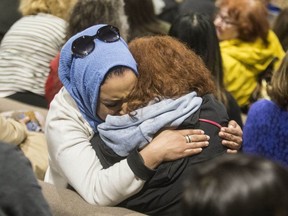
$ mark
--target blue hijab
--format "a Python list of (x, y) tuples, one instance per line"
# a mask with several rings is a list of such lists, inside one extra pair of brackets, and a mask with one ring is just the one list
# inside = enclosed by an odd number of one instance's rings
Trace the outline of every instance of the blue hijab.
[(121, 37), (117, 42), (106, 43), (94, 38), (95, 45), (95, 49), (87, 56), (83, 58), (77, 58), (72, 55), (71, 47), (74, 40), (83, 35), (95, 35), (99, 28), (105, 25), (102, 24), (93, 26), (75, 35), (68, 40), (63, 47), (60, 54), (60, 60), (58, 72), (61, 81), (66, 89), (75, 101), (82, 115), (89, 123), (95, 132), (97, 131), (97, 125), (103, 122), (96, 114), (97, 104), (101, 84), (102, 84), (109, 70), (116, 66), (124, 66), (132, 69), (138, 77), (137, 65), (135, 60), (130, 52), (126, 43)]

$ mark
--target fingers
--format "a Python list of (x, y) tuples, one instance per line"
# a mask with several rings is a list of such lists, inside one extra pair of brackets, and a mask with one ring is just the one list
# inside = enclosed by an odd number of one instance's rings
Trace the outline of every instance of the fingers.
[(186, 143), (199, 142), (204, 142), (209, 140), (211, 138), (207, 135), (205, 135), (203, 130), (195, 129), (188, 129), (184, 130), (179, 130), (179, 132), (184, 138), (186, 142)]
[(236, 121), (232, 120), (230, 120), (228, 126), (230, 128), (236, 128), (238, 125)]
[(203, 148), (207, 147), (209, 143), (207, 142), (209, 141), (205, 142), (187, 143), (187, 147), (185, 151), (183, 152), (185, 156), (185, 157), (190, 156), (201, 153), (203, 150)]
[(219, 134), (219, 135), (223, 140), (222, 139), (222, 144), (231, 149), (232, 150), (239, 150), (241, 148), (242, 144), (242, 136), (236, 136), (232, 134), (228, 133), (222, 131), (222, 128), (221, 131)]
[(241, 146), (241, 145), (238, 144), (238, 143), (230, 141), (224, 140), (222, 140), (222, 144), (231, 150), (237, 150), (235, 151), (240, 150)]
[(209, 136), (203, 134), (203, 130), (197, 130), (188, 129), (184, 130), (166, 130), (162, 131), (144, 148), (140, 152), (141, 156), (142, 156), (146, 166), (150, 168), (154, 168), (164, 161), (174, 161), (174, 160), (193, 155), (198, 154), (208, 145)]
[(184, 136), (187, 135), (198, 135), (196, 134), (203, 135), (204, 133), (204, 131), (199, 129), (184, 129), (182, 130), (177, 130), (178, 132)]
[[(181, 132), (186, 135), (182, 135), (185, 140), (186, 144), (186, 148), (183, 153), (184, 153), (185, 156), (190, 156), (195, 154), (199, 154), (203, 149), (201, 148), (204, 148), (208, 146), (210, 137), (204, 134), (204, 131), (200, 130), (196, 130), (192, 129), (194, 130), (183, 130)], [(186, 134), (189, 133), (188, 135)]]
[(237, 128), (226, 127), (222, 127), (221, 129), (221, 133), (222, 131), (225, 135), (226, 133), (226, 136), (230, 135), (229, 137), (231, 138), (242, 137), (243, 133), (241, 128), (235, 127)]
[(194, 149), (188, 149), (184, 151), (184, 157), (190, 156), (201, 153), (202, 152), (202, 148), (198, 148)]
[(229, 149), (228, 148), (227, 153), (235, 154), (239, 152), (237, 150), (233, 150)]
[(192, 142), (198, 142), (207, 141), (211, 138), (207, 135), (199, 135), (193, 134), (195, 135), (189, 135), (190, 138)]
[(202, 138), (207, 139), (208, 136), (204, 135), (190, 135), (194, 141), (190, 142), (191, 143), (186, 143), (186, 150), (184, 151), (184, 155), (187, 156), (195, 155), (196, 154), (200, 154), (198, 153), (202, 152), (203, 148), (207, 147), (209, 144), (209, 142), (207, 141), (196, 141), (197, 137), (200, 136), (205, 136)]
[(222, 144), (229, 148), (231, 149), (229, 150), (238, 150), (241, 148), (242, 144), (242, 137), (243, 133), (241, 128), (235, 121), (231, 120), (229, 123), (228, 127), (223, 127), (219, 133), (219, 136), (223, 139)]
[(237, 135), (227, 132), (226, 131), (224, 128), (221, 128), (221, 131), (219, 132), (219, 136), (223, 139), (227, 141), (235, 142), (239, 144), (242, 144), (242, 133), (241, 135)]
[(209, 142), (207, 141), (203, 141), (205, 142), (197, 142), (187, 143), (186, 146), (187, 149), (191, 149), (204, 148), (208, 146), (209, 144)]

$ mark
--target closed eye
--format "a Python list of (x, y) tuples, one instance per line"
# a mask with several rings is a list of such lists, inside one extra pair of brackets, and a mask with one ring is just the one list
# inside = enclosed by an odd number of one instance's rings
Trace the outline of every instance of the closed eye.
[(108, 102), (110, 103), (106, 102), (108, 103), (102, 103), (108, 108), (114, 108), (120, 106), (122, 106), (122, 101), (118, 101), (116, 102), (110, 102), (112, 103)]

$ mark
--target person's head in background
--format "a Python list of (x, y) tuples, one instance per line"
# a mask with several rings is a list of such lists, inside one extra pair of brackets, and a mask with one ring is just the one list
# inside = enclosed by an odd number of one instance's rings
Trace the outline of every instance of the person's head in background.
[(277, 71), (274, 72), (272, 76), (271, 83), (268, 89), (268, 93), (271, 98), (272, 102), (273, 101), (282, 108), (287, 111), (288, 111), (288, 52), (286, 52), (286, 54), (282, 61), (280, 66)]
[(280, 42), (284, 50), (284, 51), (288, 51), (288, 15), (288, 7), (281, 10), (281, 11), (275, 20), (273, 26), (273, 30), (279, 39)]
[(31, 15), (35, 15), (39, 13), (44, 13), (53, 15), (61, 18), (65, 20), (68, 18), (70, 9), (71, 9), (76, 2), (78, 0), (20, 0), (19, 9), (20, 13), (24, 16)]
[(216, 27), (218, 37), (220, 41), (226, 40), (237, 39), (247, 42), (254, 42), (257, 38), (261, 38), (267, 44), (267, 37), (269, 30), (269, 22), (267, 18), (268, 14), (267, 9), (261, 0), (237, 0), (239, 1), (231, 0), (219, 0), (215, 2), (218, 8), (218, 12), (215, 18), (214, 23)]
[(154, 6), (152, 0), (124, 0), (125, 4), (125, 12), (128, 18), (128, 22), (130, 27), (128, 42), (137, 37), (153, 35), (163, 35), (167, 34), (170, 27), (170, 24), (167, 23), (159, 19), (158, 18), (155, 13)]
[(139, 78), (137, 83), (128, 98), (128, 111), (132, 112), (136, 109), (147, 105), (152, 101), (156, 99), (160, 100), (164, 98), (177, 98), (193, 91), (195, 91), (199, 97), (209, 93), (214, 93), (215, 87), (210, 73), (203, 62), (202, 59), (180, 41), (170, 36), (149, 36), (140, 38), (132, 40), (129, 44), (129, 49), (137, 62), (139, 74)]
[(186, 216), (190, 215), (197, 216), (258, 216), (284, 216), (288, 215), (288, 171), (281, 166), (267, 159), (262, 158), (250, 155), (238, 154), (233, 155), (226, 155), (215, 159), (205, 164), (203, 164), (193, 171), (184, 184), (184, 191), (182, 203), (181, 215)]
[(155, 2), (163, 2), (163, 4), (161, 8), (161, 12), (160, 10), (155, 10), (159, 13), (155, 13), (158, 15), (156, 16), (160, 18), (160, 19), (165, 21), (169, 23), (172, 23), (175, 18), (179, 13), (179, 8), (183, 2), (187, 1), (185, 0), (153, 0), (153, 1), (156, 8), (157, 6)]
[(59, 69), (59, 77), (64, 86), (76, 103), (82, 115), (89, 123), (92, 128), (97, 132), (97, 125), (105, 120), (107, 114), (115, 115), (119, 114), (124, 100), (130, 92), (137, 80), (138, 75), (136, 62), (131, 54), (125, 41), (120, 37), (119, 30), (112, 26), (103, 24), (93, 26), (75, 35), (69, 39), (63, 47), (61, 51)]
[(204, 0), (198, 1), (200, 0), (186, 0), (182, 3), (180, 4), (179, 9), (179, 14), (185, 14), (191, 12), (204, 14), (210, 18), (212, 20), (214, 20), (215, 13), (216, 11), (215, 0)]
[(98, 24), (107, 24), (112, 25), (118, 28), (121, 33), (121, 37), (127, 40), (128, 36), (129, 26), (128, 22), (127, 17), (124, 10), (124, 1), (122, 0), (78, 0), (74, 6), (72, 10), (68, 20), (67, 35), (67, 39), (68, 39), (77, 33), (91, 26)]
[[(99, 24), (107, 23), (116, 27), (119, 29), (122, 38), (127, 42), (128, 36), (129, 26), (128, 22), (127, 17), (124, 10), (124, 4), (123, 0), (113, 1), (115, 0), (78, 0), (72, 9), (69, 15), (68, 19), (68, 23), (66, 31), (66, 40), (67, 40), (74, 35), (79, 32), (85, 29), (94, 25)], [(58, 76), (59, 54), (51, 61), (50, 68), (51, 69), (45, 84), (45, 97), (49, 104), (53, 99), (55, 95), (61, 88), (62, 84), (59, 80)]]
[(186, 14), (180, 15), (174, 20), (169, 31), (169, 35), (174, 37), (185, 43), (191, 49), (198, 55), (202, 58), (207, 67), (212, 74), (215, 82), (217, 91), (216, 94), (217, 98), (224, 104), (227, 105), (227, 98), (224, 92), (223, 74), (222, 61), (220, 50), (219, 43), (214, 25), (210, 18), (203, 14), (191, 12)]

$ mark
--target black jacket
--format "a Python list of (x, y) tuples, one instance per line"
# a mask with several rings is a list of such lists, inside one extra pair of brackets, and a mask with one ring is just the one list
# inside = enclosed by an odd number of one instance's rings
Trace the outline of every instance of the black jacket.
[[(220, 128), (212, 124), (200, 120), (198, 119), (211, 120), (223, 126), (227, 126), (228, 122), (228, 116), (224, 105), (216, 100), (213, 95), (205, 95), (201, 106), (199, 110), (183, 122), (178, 129), (191, 128), (200, 129), (204, 130), (206, 134), (210, 136), (209, 146), (204, 149), (201, 153), (196, 155), (170, 162), (163, 163), (153, 172), (148, 173), (144, 176), (151, 176), (149, 178), (140, 192), (119, 204), (119, 206), (131, 209), (150, 215), (177, 215), (181, 200), (183, 182), (188, 174), (193, 171), (193, 167), (221, 155), (225, 153), (227, 149), (220, 143), (222, 141), (218, 135)], [(91, 141), (92, 145), (104, 168), (106, 168), (123, 159), (115, 154), (111, 149), (107, 148), (97, 133)], [(135, 159), (135, 163), (137, 163), (139, 159)], [(129, 158), (130, 163), (134, 162)], [(142, 173), (146, 171), (142, 169)]]

